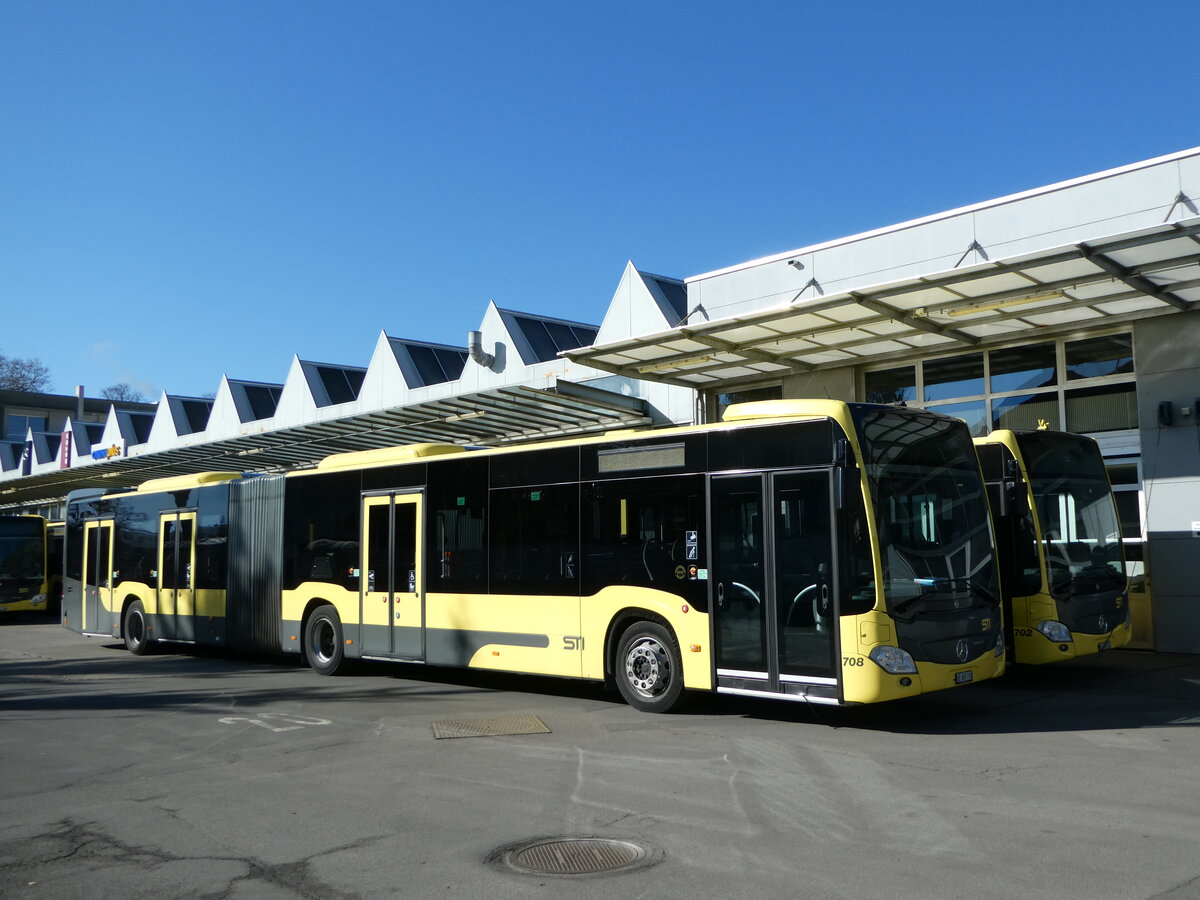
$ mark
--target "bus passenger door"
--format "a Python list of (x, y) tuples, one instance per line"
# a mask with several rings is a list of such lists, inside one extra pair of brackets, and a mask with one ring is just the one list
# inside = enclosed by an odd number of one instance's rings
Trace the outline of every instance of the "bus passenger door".
[(194, 640), (194, 602), (195, 534), (196, 512), (174, 512), (160, 513), (158, 560), (158, 597), (156, 621), (160, 638), (171, 640)]
[(834, 574), (837, 570), (833, 537), (836, 514), (832, 504), (831, 473), (827, 469), (814, 472), (775, 473), (770, 478), (773, 515), (773, 566), (777, 606), (779, 669), (781, 682), (818, 682), (836, 678), (838, 620), (835, 601)]
[(112, 544), (113, 522), (109, 520), (85, 521), (84, 529), (82, 631), (95, 633), (109, 628), (108, 612), (112, 607)]
[(713, 477), (711, 483), (712, 571), (718, 688), (733, 691), (835, 698), (837, 637), (834, 542), (831, 470), (824, 470)]
[(712, 576), (715, 594), (714, 612), (718, 683), (736, 687), (744, 680), (752, 689), (766, 689), (769, 682), (768, 628), (763, 511), (763, 477), (759, 475), (714, 477), (711, 482)]
[(422, 661), (425, 657), (424, 600), (424, 582), (422, 568), (422, 495), (418, 493), (363, 496), (362, 539), (363, 556), (360, 569), (362, 606), (362, 626), (361, 644), (363, 654)]

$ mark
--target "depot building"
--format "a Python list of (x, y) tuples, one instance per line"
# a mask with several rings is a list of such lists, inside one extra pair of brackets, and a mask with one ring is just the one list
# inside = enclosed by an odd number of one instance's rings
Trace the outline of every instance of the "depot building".
[[(836, 239), (682, 279), (625, 268), (601, 324), (519, 312), (491, 304), (463, 347), (380, 335), (367, 365), (336, 365), (293, 359), (285, 382), (265, 385), (222, 376), (213, 399), (164, 395), (149, 411), (110, 409), (106, 423), (64, 422), (39, 434), (31, 426), (22, 439), (4, 422), (8, 446), (0, 446), (0, 508), (53, 509), (72, 487), (129, 486), (151, 477), (209, 469), (276, 470), (307, 465), (329, 453), (429, 440), (491, 445), (629, 427), (714, 420), (729, 403), (752, 399), (825, 397), (850, 401), (899, 402), (962, 417), (976, 436), (997, 429), (1051, 428), (1089, 434), (1099, 442), (1114, 487), (1133, 583), (1134, 647), (1200, 653), (1200, 204), (1200, 154), (1197, 148), (860, 234)], [(39, 422), (35, 401), (26, 398), (20, 414)]]

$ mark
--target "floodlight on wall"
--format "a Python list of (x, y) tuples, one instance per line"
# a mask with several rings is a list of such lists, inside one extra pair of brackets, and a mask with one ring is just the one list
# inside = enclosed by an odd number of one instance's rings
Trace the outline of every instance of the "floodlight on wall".
[(945, 315), (952, 317), (974, 314), (980, 312), (1000, 310), (1030, 304), (1066, 298), (1065, 293), (1060, 289), (1026, 297), (1022, 297), (993, 301), (983, 301), (962, 306), (946, 311)]

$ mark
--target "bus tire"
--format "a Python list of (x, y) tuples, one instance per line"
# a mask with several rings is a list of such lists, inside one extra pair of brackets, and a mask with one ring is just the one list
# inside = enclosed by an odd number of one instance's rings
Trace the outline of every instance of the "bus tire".
[(640, 711), (662, 713), (679, 706), (683, 691), (682, 659), (677, 641), (667, 629), (653, 622), (639, 621), (630, 626), (623, 634), (618, 645), (615, 669), (615, 679), (621, 695), (629, 705)]
[(305, 625), (304, 632), (304, 656), (309, 666), (317, 673), (323, 675), (335, 675), (344, 662), (344, 643), (342, 627), (336, 609), (330, 605), (323, 605), (313, 610)]
[(150, 642), (148, 636), (147, 623), (143, 605), (140, 600), (135, 600), (125, 608), (122, 625), (122, 635), (126, 649), (133, 655), (144, 655), (149, 652)]

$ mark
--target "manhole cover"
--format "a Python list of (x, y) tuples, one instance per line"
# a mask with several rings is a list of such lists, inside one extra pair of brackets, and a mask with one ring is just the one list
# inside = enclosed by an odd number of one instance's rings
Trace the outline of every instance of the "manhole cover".
[(439, 720), (432, 722), (432, 728), (435, 739), (551, 733), (551, 729), (537, 716), (527, 715), (479, 719)]
[(492, 854), (491, 859), (521, 873), (543, 875), (581, 876), (622, 871), (651, 865), (661, 860), (662, 852), (641, 846), (630, 841), (595, 837), (551, 837), (522, 842), (504, 847)]

